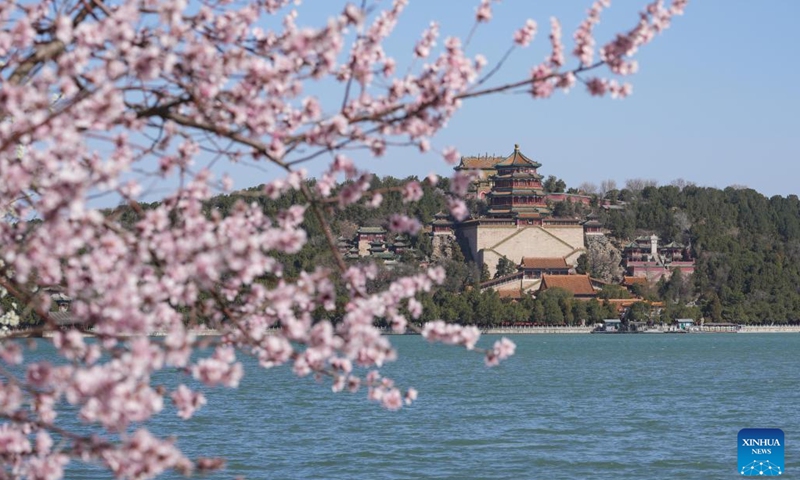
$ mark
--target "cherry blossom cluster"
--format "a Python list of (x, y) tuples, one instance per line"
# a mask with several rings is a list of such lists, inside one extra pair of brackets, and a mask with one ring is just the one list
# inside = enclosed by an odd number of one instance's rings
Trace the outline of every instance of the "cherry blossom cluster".
[[(489, 71), (486, 57), (470, 52), (470, 38), (442, 37), (435, 21), (404, 51), (411, 64), (401, 75), (384, 45), (399, 23), (408, 0), (347, 4), (320, 27), (307, 26), (291, 0), (247, 0), (242, 2), (126, 0), (46, 0), (0, 2), (0, 293), (13, 296), (18, 311), (0, 312), (8, 320), (28, 311), (42, 320), (35, 333), (49, 335), (63, 362), (47, 363), (12, 338), (0, 339), (0, 477), (62, 478), (69, 460), (101, 463), (117, 478), (152, 478), (169, 469), (185, 473), (222, 467), (221, 459), (187, 459), (172, 442), (147, 431), (148, 420), (169, 410), (187, 421), (204, 408), (206, 388), (235, 388), (245, 373), (240, 358), (250, 356), (266, 369), (284, 366), (298, 375), (329, 380), (333, 392), (366, 390), (366, 396), (392, 411), (415, 401), (418, 391), (382, 376), (379, 368), (398, 356), (376, 323), (386, 323), (398, 333), (417, 328), (424, 338), (482, 352), (486, 365), (494, 365), (514, 354), (514, 343), (504, 338), (487, 349), (480, 348), (477, 328), (432, 322), (420, 327), (423, 299), (444, 282), (444, 269), (435, 265), (376, 290), (377, 265), (347, 265), (336, 248), (329, 212), (355, 204), (377, 207), (386, 192), (372, 190), (372, 172), (358, 169), (348, 155), (360, 150), (378, 158), (397, 145), (437, 151), (450, 166), (461, 158), (455, 147), (436, 148), (435, 137), (470, 98), (510, 91), (525, 91), (540, 99), (584, 81), (592, 95), (628, 96), (632, 88), (612, 78), (581, 78), (584, 73), (606, 67), (612, 75), (630, 75), (638, 67), (631, 57), (685, 11), (686, 0), (656, 1), (645, 8), (634, 28), (603, 45), (595, 62), (593, 30), (610, 0), (596, 1), (574, 35), (577, 66), (566, 66), (560, 21), (551, 18), (550, 54), (518, 82), (491, 84), (503, 58)], [(284, 262), (311, 245), (304, 224), (311, 219), (320, 224), (332, 262), (289, 277)], [(225, 216), (213, 207), (212, 196), (235, 187), (224, 171), (232, 164), (254, 166), (260, 188), (237, 192), (238, 199)], [(471, 173), (457, 172), (446, 195), (450, 214), (460, 222), (470, 216), (464, 199), (474, 178)], [(74, 329), (59, 329), (50, 292), (54, 287), (70, 298)], [(420, 220), (398, 213), (385, 220), (390, 230), (416, 235), (422, 231)], [(509, 49), (530, 45), (538, 24), (528, 19), (509, 41)], [(491, 0), (477, 0), (473, 28), (488, 28), (495, 6)], [(170, 388), (152, 384), (154, 373), (167, 368), (180, 371), (186, 380)], [(421, 182), (413, 181), (396, 190), (408, 205), (422, 198)], [(290, 196), (299, 200), (289, 207), (267, 213), (258, 197), (276, 200)], [(80, 433), (64, 430), (62, 416), (74, 412), (85, 425)], [(203, 341), (193, 331), (199, 324), (219, 329), (221, 336)], [(328, 167), (312, 182), (305, 165), (328, 160)], [(312, 93), (321, 85), (341, 91), (339, 98), (322, 98)], [(332, 321), (319, 316), (338, 311), (344, 313)], [(123, 207), (100, 210), (98, 204), (119, 204)], [(148, 338), (154, 332), (164, 333), (163, 342)], [(157, 193), (160, 204), (143, 204)], [(436, 186), (437, 175), (424, 180)]]

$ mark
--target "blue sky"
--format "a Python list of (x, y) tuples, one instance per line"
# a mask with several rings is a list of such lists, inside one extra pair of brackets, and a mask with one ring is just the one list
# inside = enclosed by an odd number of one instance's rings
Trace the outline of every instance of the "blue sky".
[[(624, 100), (590, 97), (582, 87), (546, 100), (534, 100), (526, 94), (501, 95), (470, 101), (433, 142), (436, 147), (455, 145), (463, 155), (510, 153), (517, 142), (524, 153), (542, 163), (541, 174), (562, 177), (570, 186), (612, 178), (622, 185), (627, 178), (647, 178), (666, 184), (679, 177), (705, 186), (747, 185), (769, 196), (797, 194), (800, 167), (800, 67), (797, 63), (800, 30), (795, 25), (800, 13), (800, 1), (692, 0), (684, 16), (676, 18), (671, 28), (637, 54), (640, 72), (628, 79), (634, 84), (634, 95)], [(540, 62), (549, 51), (549, 16), (556, 15), (562, 22), (567, 52), (572, 50), (571, 36), (591, 2), (580, 0), (505, 0), (494, 5), (494, 19), (478, 31), (469, 48), (469, 54), (484, 53), (492, 65), (509, 46), (512, 33), (530, 17), (539, 23), (539, 32), (531, 47), (515, 51), (497, 81), (526, 78), (532, 66)], [(433, 19), (441, 24), (442, 37), (454, 34), (465, 36), (471, 27), (476, 1), (411, 1), (386, 49), (401, 62), (407, 59), (420, 32)], [(435, 155), (423, 155), (414, 149), (394, 149), (381, 159), (364, 159), (358, 162), (378, 174), (425, 176), (430, 170), (449, 175), (451, 169)], [(633, 25), (644, 1), (614, 0), (595, 32), (599, 45)], [(301, 6), (298, 25), (316, 25), (340, 9), (340, 3), (317, 0)], [(246, 187), (253, 180), (252, 172), (233, 172), (238, 187)], [(324, 167), (321, 163), (309, 167), (312, 172)], [(570, 55), (567, 66), (576, 64)], [(335, 97), (337, 90), (325, 92)]]

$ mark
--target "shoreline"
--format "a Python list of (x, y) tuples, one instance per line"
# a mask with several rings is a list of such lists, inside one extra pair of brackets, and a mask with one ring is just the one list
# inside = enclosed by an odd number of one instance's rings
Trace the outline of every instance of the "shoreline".
[[(595, 329), (592, 327), (536, 326), (538, 327), (504, 327), (479, 329), (482, 335), (540, 335), (545, 334), (556, 335), (589, 334)], [(746, 334), (761, 333), (800, 333), (800, 325), (785, 325), (757, 326), (741, 325), (737, 331), (719, 331), (706, 327), (696, 327), (692, 332), (679, 332), (668, 330), (650, 330), (636, 333), (649, 335), (656, 334), (678, 333), (697, 334), (723, 334), (742, 333)], [(223, 333), (216, 329), (200, 329), (191, 331), (192, 334), (198, 337), (213, 336), (219, 336)], [(416, 332), (396, 333), (390, 330), (382, 330), (382, 335), (420, 335)], [(166, 332), (153, 332), (147, 336), (160, 337), (166, 336)], [(46, 338), (51, 338), (54, 332), (45, 332), (42, 336)], [(7, 337), (10, 332), (0, 332), (0, 339)], [(93, 336), (89, 332), (84, 332), (84, 336)], [(31, 338), (21, 336), (17, 338)]]

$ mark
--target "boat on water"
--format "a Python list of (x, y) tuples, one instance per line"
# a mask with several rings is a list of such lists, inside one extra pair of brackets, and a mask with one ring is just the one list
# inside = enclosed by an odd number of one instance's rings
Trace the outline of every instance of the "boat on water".
[(632, 321), (623, 323), (621, 320), (615, 319), (606, 319), (589, 333), (598, 334), (655, 334), (668, 333), (661, 329), (648, 326), (646, 322), (642, 322)]

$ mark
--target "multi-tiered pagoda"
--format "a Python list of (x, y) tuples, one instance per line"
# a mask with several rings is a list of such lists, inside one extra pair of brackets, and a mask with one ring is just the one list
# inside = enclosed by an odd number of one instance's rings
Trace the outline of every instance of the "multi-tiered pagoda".
[[(485, 197), (488, 203), (486, 215), (473, 217), (458, 224), (456, 228), (460, 240), (469, 252), (466, 256), (481, 264), (486, 264), (492, 276), (500, 259), (504, 258), (515, 263), (525, 257), (538, 258), (561, 258), (571, 269), (576, 263), (578, 258), (585, 250), (583, 227), (578, 218), (555, 217), (547, 204), (566, 201), (589, 202), (590, 196), (564, 193), (546, 193), (542, 183), (542, 176), (537, 171), (542, 165), (522, 154), (519, 145), (515, 145), (513, 153), (495, 163), (493, 172), (488, 178), (491, 188)], [(469, 163), (462, 157), (462, 163), (457, 170), (467, 169)], [(481, 173), (488, 173), (484, 168)]]
[(493, 182), (493, 188), (488, 195), (489, 205), (488, 215), (495, 218), (506, 218), (522, 220), (535, 220), (538, 224), (543, 217), (549, 216), (551, 212), (546, 203), (546, 193), (541, 182), (542, 176), (537, 171), (541, 164), (528, 158), (520, 152), (519, 145), (515, 144), (514, 152), (504, 160), (495, 166), (496, 172), (491, 178)]

